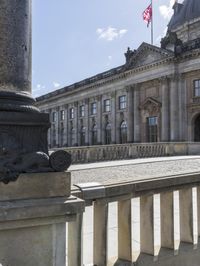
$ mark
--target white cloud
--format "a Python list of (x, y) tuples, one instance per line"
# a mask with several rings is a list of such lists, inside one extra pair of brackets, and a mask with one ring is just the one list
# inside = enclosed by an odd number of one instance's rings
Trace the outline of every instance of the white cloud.
[(112, 56), (110, 54), (107, 59), (106, 67), (109, 67), (111, 63), (112, 59)]
[(54, 81), (53, 84), (54, 88), (58, 88), (61, 84), (57, 82)]
[(45, 89), (47, 87), (45, 85), (37, 84), (36, 87), (33, 88), (33, 92), (37, 92)]
[(173, 10), (172, 8), (174, 4), (174, 0), (169, 0), (169, 5), (163, 5), (159, 7), (160, 14), (164, 17), (162, 18), (169, 20), (173, 14)]
[(97, 34), (99, 39), (105, 39), (107, 41), (113, 41), (115, 39), (120, 38), (125, 34), (126, 34), (128, 30), (126, 29), (117, 29), (109, 26), (107, 29), (102, 28), (98, 28), (96, 31)]

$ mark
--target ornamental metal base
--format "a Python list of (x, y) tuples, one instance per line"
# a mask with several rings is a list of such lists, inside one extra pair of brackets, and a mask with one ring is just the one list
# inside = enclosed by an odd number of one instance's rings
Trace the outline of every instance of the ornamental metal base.
[(49, 114), (40, 113), (38, 109), (33, 106), (34, 99), (27, 95), (18, 93), (4, 92), (0, 92), (0, 181), (7, 183), (10, 181), (15, 181), (20, 173), (30, 173), (42, 172), (63, 171), (67, 169), (71, 162), (71, 158), (69, 154), (63, 151), (59, 151), (52, 154), (49, 158), (48, 152), (47, 133), (50, 126), (49, 118)]

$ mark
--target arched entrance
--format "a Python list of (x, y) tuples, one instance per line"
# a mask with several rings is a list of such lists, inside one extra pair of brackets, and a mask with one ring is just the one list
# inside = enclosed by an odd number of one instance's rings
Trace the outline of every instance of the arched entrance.
[(200, 142), (200, 113), (196, 118), (194, 122), (194, 141), (199, 142)]

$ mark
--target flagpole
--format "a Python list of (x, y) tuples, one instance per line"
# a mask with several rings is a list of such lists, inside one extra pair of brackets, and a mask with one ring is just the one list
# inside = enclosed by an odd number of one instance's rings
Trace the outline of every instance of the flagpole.
[(154, 15), (153, 10), (153, 0), (151, 0), (152, 13), (151, 22), (151, 44), (153, 45), (154, 40), (153, 39), (153, 13)]

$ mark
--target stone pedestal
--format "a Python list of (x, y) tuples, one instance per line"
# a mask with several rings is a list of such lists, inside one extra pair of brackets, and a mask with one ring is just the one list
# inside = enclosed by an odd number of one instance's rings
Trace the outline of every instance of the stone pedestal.
[(5, 266), (65, 266), (66, 252), (66, 223), (75, 220), (77, 215), (83, 212), (84, 206), (83, 201), (71, 196), (70, 195), (70, 173), (49, 173), (41, 174), (22, 174), (17, 181), (7, 185), (0, 183), (0, 265)]

